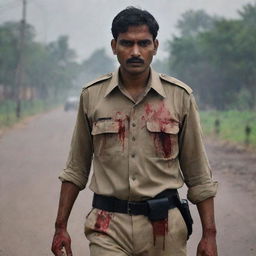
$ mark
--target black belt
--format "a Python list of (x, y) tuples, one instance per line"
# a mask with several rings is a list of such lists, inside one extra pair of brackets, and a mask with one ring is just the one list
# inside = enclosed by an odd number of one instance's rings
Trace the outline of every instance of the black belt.
[[(150, 201), (150, 199), (147, 201), (131, 201), (123, 200), (113, 197), (106, 196), (97, 194), (94, 193), (93, 203), (93, 207), (99, 209), (104, 210), (110, 212), (124, 213), (132, 215), (142, 215), (149, 216), (149, 208), (148, 201)], [(152, 199), (155, 199), (167, 197), (169, 202), (169, 209), (177, 207), (179, 204), (179, 199), (178, 194), (176, 189), (169, 189), (171, 190), (166, 190), (159, 194), (155, 197)]]

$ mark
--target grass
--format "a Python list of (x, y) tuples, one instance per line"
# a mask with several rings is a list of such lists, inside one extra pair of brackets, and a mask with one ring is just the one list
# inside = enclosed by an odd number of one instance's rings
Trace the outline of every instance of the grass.
[(10, 100), (0, 101), (0, 129), (3, 128), (9, 127), (18, 122), (24, 118), (39, 113), (46, 111), (58, 105), (56, 103), (52, 102), (47, 102), (42, 100), (22, 101), (21, 104), (21, 115), (20, 119), (17, 119), (15, 109), (16, 109), (16, 105), (14, 101)]
[[(202, 126), (205, 134), (208, 135), (213, 135), (217, 136), (221, 139), (242, 144), (250, 144), (251, 146), (256, 147), (256, 113), (251, 111), (235, 111), (224, 111), (223, 112), (217, 111), (203, 111), (200, 113)], [(246, 127), (249, 127), (251, 130), (249, 136), (246, 136)], [(217, 131), (215, 123), (219, 119), (219, 134)]]

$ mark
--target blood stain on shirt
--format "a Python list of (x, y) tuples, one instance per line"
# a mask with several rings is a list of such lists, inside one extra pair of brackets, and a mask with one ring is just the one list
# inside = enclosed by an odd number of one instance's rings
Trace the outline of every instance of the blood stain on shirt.
[(118, 137), (120, 142), (121, 142), (123, 150), (124, 150), (124, 146), (126, 131), (126, 127), (125, 125), (127, 120), (129, 123), (129, 118), (128, 116), (121, 113), (122, 112), (117, 112), (114, 119), (118, 124)]
[(156, 105), (150, 104), (146, 104), (144, 113), (145, 113), (142, 117), (142, 121), (146, 122), (151, 121), (149, 122), (154, 122), (158, 129), (157, 131), (153, 133), (154, 143), (155, 147), (157, 151), (162, 153), (165, 158), (169, 158), (171, 156), (172, 152), (172, 140), (171, 136), (167, 131), (166, 129), (167, 125), (176, 125), (180, 123), (172, 117), (169, 110), (165, 106), (164, 102), (160, 102), (160, 103)]
[(154, 142), (155, 146), (158, 151), (162, 151), (163, 154), (165, 158), (169, 158), (171, 156), (172, 150), (172, 143), (171, 139), (170, 134), (165, 133), (163, 132), (159, 132), (161, 133), (154, 134)]
[(97, 214), (97, 218), (96, 222), (94, 226), (95, 230), (99, 231), (104, 232), (106, 233), (110, 223), (111, 219), (111, 214), (109, 212), (102, 210), (100, 210)]
[(146, 104), (145, 107), (145, 113), (148, 118), (152, 113), (154, 113), (154, 112), (151, 105), (150, 104)]

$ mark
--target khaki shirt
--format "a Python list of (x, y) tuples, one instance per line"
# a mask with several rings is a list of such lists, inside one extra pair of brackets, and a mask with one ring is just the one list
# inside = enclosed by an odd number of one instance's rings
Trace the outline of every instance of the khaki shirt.
[(167, 189), (174, 189), (182, 187), (185, 182), (188, 187), (188, 199), (193, 203), (197, 203), (215, 195), (217, 190), (217, 183), (212, 180), (211, 172), (202, 139), (202, 134), (198, 112), (194, 97), (191, 88), (174, 78), (151, 71), (149, 81), (144, 95), (136, 102), (126, 93), (120, 85), (118, 71), (101, 77), (87, 85), (83, 90), (81, 94), (77, 119), (72, 139), (70, 151), (66, 167), (59, 177), (62, 181), (72, 182), (82, 189), (86, 187), (93, 159), (93, 173), (90, 188), (95, 193), (115, 197), (126, 200), (137, 201), (148, 199)]

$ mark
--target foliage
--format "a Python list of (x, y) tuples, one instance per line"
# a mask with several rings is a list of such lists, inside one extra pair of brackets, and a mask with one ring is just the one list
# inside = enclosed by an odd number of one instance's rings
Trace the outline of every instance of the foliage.
[[(23, 60), (22, 65), (22, 79), (21, 88), (17, 94), (16, 79), (17, 68), (20, 57), (20, 23), (14, 22), (8, 22), (0, 25), (0, 113), (1, 111), (0, 123), (8, 124), (9, 120), (17, 120), (11, 117), (14, 115), (15, 102), (16, 100), (16, 110), (18, 105), (18, 99), (22, 100), (21, 109), (22, 107), (22, 117), (37, 110), (41, 110), (37, 107), (43, 102), (47, 107), (50, 102), (59, 102), (65, 98), (70, 92), (90, 79), (94, 78), (100, 74), (112, 71), (114, 68), (113, 60), (106, 55), (104, 49), (97, 50), (91, 55), (89, 59), (85, 60), (81, 64), (76, 61), (76, 54), (74, 50), (69, 47), (68, 36), (59, 36), (56, 41), (45, 44), (35, 41), (35, 31), (32, 25), (26, 24), (25, 31), (25, 42), (22, 51)], [(32, 112), (28, 111), (29, 106)]]
[[(0, 80), (0, 84), (11, 87), (13, 91), (15, 84), (15, 73), (17, 65), (19, 53), (19, 39), (18, 41), (20, 25), (21, 24), (13, 22), (8, 22), (0, 26)], [(26, 45), (34, 38), (34, 30), (32, 26), (28, 25), (26, 27)]]
[[(27, 24), (25, 31), (25, 46), (23, 50), (23, 71), (21, 92), (26, 88), (34, 89), (30, 96), (31, 99), (37, 98), (42, 99), (63, 94), (62, 92), (69, 87), (72, 86), (72, 81), (77, 73), (76, 64), (73, 60), (75, 55), (74, 51), (69, 48), (68, 43), (68, 37), (64, 36), (59, 37), (56, 42), (51, 42), (48, 46), (34, 41), (35, 33), (33, 27)], [(20, 23), (10, 22), (0, 25), (0, 61), (1, 67), (0, 78), (0, 82), (8, 93), (5, 97), (14, 99), (15, 93), (15, 83), (16, 71), (20, 52), (19, 37), (19, 29)]]
[(186, 12), (178, 23), (178, 27), (182, 33), (169, 41), (169, 73), (175, 75), (191, 85), (199, 98), (200, 104), (203, 108), (227, 109), (231, 108), (240, 109), (256, 109), (256, 70), (255, 66), (256, 60), (256, 3), (246, 5), (239, 11), (240, 17), (235, 20), (226, 19), (218, 17), (211, 17), (203, 11), (192, 11)]
[(81, 65), (81, 71), (79, 79), (81, 82), (81, 84), (84, 84), (99, 76), (113, 71), (115, 68), (113, 59), (106, 55), (105, 49), (101, 48), (96, 50), (90, 55), (88, 59), (84, 60)]
[(182, 14), (181, 18), (178, 22), (177, 26), (180, 31), (182, 36), (195, 36), (199, 33), (210, 29), (213, 28), (215, 20), (217, 20), (217, 17), (212, 17), (209, 15), (203, 10), (199, 10), (193, 11), (194, 10), (189, 10)]

